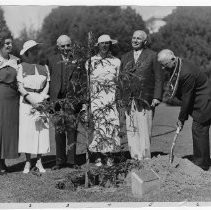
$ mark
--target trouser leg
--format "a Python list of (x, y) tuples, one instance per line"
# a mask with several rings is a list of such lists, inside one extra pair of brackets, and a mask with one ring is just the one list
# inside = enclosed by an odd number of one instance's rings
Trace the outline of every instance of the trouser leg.
[(77, 135), (77, 126), (73, 127), (68, 128), (67, 135), (67, 163), (72, 164), (76, 164), (75, 160), (76, 156), (76, 151)]
[(5, 159), (0, 159), (0, 170), (3, 170), (4, 169)]
[(62, 165), (66, 163), (66, 136), (65, 132), (61, 132), (55, 131), (56, 148), (56, 164), (58, 165)]
[(125, 113), (126, 115), (126, 123), (128, 142), (129, 150), (132, 158), (138, 159), (141, 160), (145, 158), (149, 158), (151, 157), (150, 148), (150, 143), (152, 124), (152, 118), (153, 114), (152, 110), (146, 110), (138, 111), (136, 107), (134, 102), (132, 102), (130, 116)]
[(201, 124), (197, 122), (193, 121), (192, 128), (193, 146), (193, 153), (194, 163), (199, 166), (205, 170), (209, 169), (210, 153), (209, 136), (209, 132), (210, 122), (202, 124)]

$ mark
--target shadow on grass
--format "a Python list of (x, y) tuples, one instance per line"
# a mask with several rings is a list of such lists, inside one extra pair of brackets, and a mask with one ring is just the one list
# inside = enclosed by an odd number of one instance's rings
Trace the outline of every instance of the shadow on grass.
[[(48, 156), (43, 156), (42, 159), (43, 164), (44, 168), (50, 168), (54, 166), (55, 164), (55, 155), (50, 155)], [(21, 161), (23, 162), (20, 162), (9, 167), (8, 166), (8, 171), (11, 172), (19, 172), (23, 170), (25, 163), (25, 161)], [(32, 158), (31, 161), (32, 166), (34, 166), (36, 163), (37, 158), (36, 160), (36, 158)]]
[[(93, 163), (99, 156), (102, 160), (102, 162), (106, 162), (106, 158), (111, 156), (114, 158), (114, 162), (117, 163), (126, 161), (127, 159), (131, 159), (131, 155), (130, 155), (129, 151), (121, 151), (123, 152), (119, 152), (111, 154), (93, 153), (91, 153), (90, 158), (90, 162)], [(56, 157), (57, 156), (53, 155), (42, 156), (42, 160), (44, 168), (52, 168), (56, 163)], [(25, 160), (21, 162), (13, 165), (9, 167), (8, 166), (8, 171), (11, 172), (19, 172), (23, 170), (25, 164)], [(79, 166), (85, 164), (86, 162), (86, 154), (78, 154), (80, 155), (76, 155), (76, 162)], [(151, 157), (156, 157), (159, 155), (167, 155), (167, 153), (165, 153), (158, 151), (156, 151), (151, 153)], [(31, 161), (33, 167), (36, 163), (36, 158), (32, 158)], [(191, 160), (192, 156), (185, 156), (182, 158), (187, 158)]]
[[(44, 168), (53, 168), (51, 167), (55, 166), (56, 162), (56, 156), (54, 155), (47, 155), (42, 157), (42, 161)], [(10, 173), (15, 172), (19, 172), (23, 170), (25, 163), (25, 161), (21, 161), (23, 162), (20, 162), (9, 167), (8, 166), (8, 170)], [(86, 155), (84, 154), (79, 154), (81, 155), (76, 155), (76, 163), (79, 165), (83, 165), (86, 161)], [(36, 160), (36, 158), (32, 158), (31, 160), (31, 164), (33, 167), (36, 163), (37, 158)]]
[(169, 155), (166, 153), (164, 153), (160, 151), (155, 151), (151, 153), (151, 157), (157, 157), (159, 154), (160, 156)]
[(187, 159), (192, 162), (193, 162), (193, 155), (186, 155), (181, 158), (186, 159)]

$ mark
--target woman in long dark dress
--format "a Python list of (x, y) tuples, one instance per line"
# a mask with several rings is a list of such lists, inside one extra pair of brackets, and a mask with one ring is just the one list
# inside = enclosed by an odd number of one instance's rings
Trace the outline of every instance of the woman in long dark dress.
[(17, 72), (17, 57), (10, 55), (12, 48), (12, 41), (11, 34), (5, 32), (0, 35), (0, 176), (7, 172), (6, 171), (5, 159), (13, 159), (18, 157), (18, 141), (19, 119), (19, 95), (17, 89), (17, 84), (16, 80)]

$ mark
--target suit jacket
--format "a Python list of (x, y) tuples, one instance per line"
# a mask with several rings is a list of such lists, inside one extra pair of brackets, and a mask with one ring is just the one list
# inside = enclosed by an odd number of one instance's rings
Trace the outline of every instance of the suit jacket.
[[(86, 73), (84, 65), (84, 63), (79, 66), (80, 67), (79, 69), (77, 64), (72, 63), (72, 64), (68, 66), (67, 77), (68, 84), (67, 85), (67, 90), (69, 93), (77, 98), (81, 97), (82, 95), (85, 100), (86, 88)], [(48, 58), (47, 63), (49, 67), (50, 73), (50, 98), (52, 101), (58, 99), (62, 86), (62, 68), (64, 68), (65, 63), (62, 63), (62, 58), (60, 54), (56, 54)], [(79, 103), (80, 104), (76, 103), (75, 106), (77, 109), (83, 105), (81, 104), (86, 102), (84, 100)]]
[(136, 63), (135, 64), (133, 51), (131, 51), (122, 56), (121, 60), (121, 64), (119, 76), (119, 87), (117, 93), (117, 99), (122, 99), (123, 102), (126, 108), (129, 108), (130, 106), (131, 99), (134, 99), (136, 103), (138, 109), (143, 109), (143, 101), (144, 101), (151, 105), (152, 99), (162, 100), (163, 84), (163, 73), (160, 65), (157, 61), (157, 54), (153, 51), (149, 49), (143, 49), (143, 50)]
[(181, 108), (179, 116), (179, 120), (185, 122), (183, 121), (187, 120), (189, 115), (193, 116), (193, 120), (199, 122), (199, 123), (203, 123), (211, 119), (211, 89), (210, 82), (208, 79), (208, 77), (191, 63), (185, 60), (182, 60), (181, 68), (181, 72), (180, 72), (177, 91), (175, 96), (181, 100), (182, 101)]

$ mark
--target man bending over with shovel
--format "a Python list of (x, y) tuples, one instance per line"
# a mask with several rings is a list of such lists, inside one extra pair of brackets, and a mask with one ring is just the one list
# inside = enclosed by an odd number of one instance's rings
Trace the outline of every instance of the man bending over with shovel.
[(170, 80), (168, 84), (169, 90), (169, 95), (171, 99), (175, 96), (182, 102), (177, 124), (181, 131), (182, 130), (184, 123), (188, 118), (189, 114), (193, 119), (192, 127), (193, 149), (193, 162), (204, 170), (208, 170), (210, 165), (210, 157), (209, 134), (209, 129), (211, 122), (211, 85), (208, 80), (207, 76), (191, 63), (185, 60), (175, 56), (173, 52), (167, 49), (164, 49), (158, 53), (158, 60), (164, 69), (170, 72), (171, 76)]

